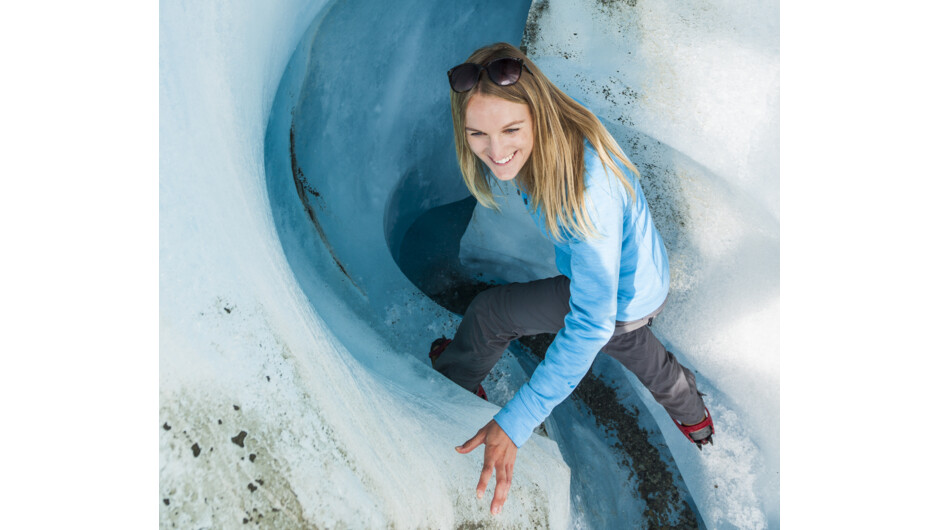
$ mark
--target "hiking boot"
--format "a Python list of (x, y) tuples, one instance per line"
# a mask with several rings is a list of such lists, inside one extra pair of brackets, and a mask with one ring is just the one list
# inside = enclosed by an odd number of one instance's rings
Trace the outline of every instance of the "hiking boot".
[[(436, 371), (436, 362), (445, 349), (453, 341), (444, 337), (433, 340), (429, 353), (429, 357), (431, 361), (432, 366)], [(486, 393), (481, 384), (480, 384), (474, 393), (478, 396), (487, 401), (488, 401)]]
[(700, 451), (704, 444), (713, 444), (714, 427), (711, 415), (706, 406), (706, 417), (699, 423), (692, 425), (686, 425), (681, 423), (674, 419), (677, 426), (687, 439), (696, 444)]
[(433, 368), (436, 369), (436, 364), (437, 360), (446, 348), (453, 340), (442, 337), (433, 341), (430, 349), (429, 356)]

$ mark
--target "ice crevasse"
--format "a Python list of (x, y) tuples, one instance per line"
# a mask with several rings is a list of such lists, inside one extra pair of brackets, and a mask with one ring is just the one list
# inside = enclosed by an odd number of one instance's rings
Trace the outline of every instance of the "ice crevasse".
[[(659, 444), (682, 479), (699, 523), (709, 527), (779, 527), (779, 271), (777, 6), (747, 7), (742, 1), (690, 6), (675, 2), (476, 2), (462, 3), (274, 0), (270, 2), (160, 2), (160, 526), (227, 527), (249, 523), (282, 527), (612, 527), (613, 519), (593, 513), (577, 468), (584, 455), (572, 443), (536, 435), (519, 451), (509, 503), (498, 518), (488, 514), (489, 501), (474, 497), (483, 451), (464, 457), (453, 451), (499, 410), (442, 379), (424, 360), (430, 339), (453, 332), (460, 318), (432, 301), (399, 270), (401, 246), (410, 227), (424, 212), (467, 198), (454, 161), (445, 71), (479, 46), (493, 41), (522, 42), (551, 78), (601, 116), (642, 173), (673, 263), (673, 295), (656, 333), (684, 362), (695, 369), (719, 422), (719, 446), (699, 454), (627, 373), (613, 377), (644, 411)], [(476, 209), (459, 247), (464, 264), (489, 271), (537, 272), (523, 261), (551, 255), (544, 246), (520, 253), (511, 241), (486, 241), (495, 213)], [(520, 223), (511, 232), (527, 238), (536, 227)]]

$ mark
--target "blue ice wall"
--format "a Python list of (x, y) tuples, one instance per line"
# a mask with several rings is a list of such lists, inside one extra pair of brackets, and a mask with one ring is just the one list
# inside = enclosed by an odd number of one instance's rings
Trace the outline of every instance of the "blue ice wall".
[[(310, 30), (292, 60), (275, 105), (267, 140), (269, 189), (274, 212), (297, 210), (297, 192), (302, 193), (308, 221), (301, 223), (298, 216), (278, 224), (288, 258), (301, 278), (309, 263), (303, 253), (293, 253), (298, 238), (315, 237), (325, 241), (340, 277), (337, 285), (346, 285), (362, 310), (377, 322), (397, 321), (394, 336), (414, 337), (405, 321), (428, 328), (428, 315), (409, 320), (410, 310), (401, 301), (419, 297), (395, 263), (405, 233), (421, 212), (468, 197), (455, 162), (449, 108), (449, 90), (445, 72), (479, 46), (499, 41), (520, 42), (530, 3), (482, 1), (429, 9), (425, 1), (386, 3), (351, 1), (334, 4)], [(312, 220), (318, 233), (299, 234), (295, 226), (307, 226)], [(295, 177), (304, 185), (295, 190)]]
[[(416, 322), (406, 317), (409, 311), (434, 310), (394, 267), (384, 235), (384, 203), (398, 176), (376, 194), (367, 191), (376, 175), (330, 175), (350, 178), (364, 203), (355, 208), (322, 213), (322, 229), (331, 230), (337, 223), (331, 216), (358, 216), (376, 232), (364, 234), (379, 268), (394, 273), (374, 281), (345, 253), (351, 244), (330, 233), (325, 246), (293, 187), (290, 139), (292, 115), (307, 69), (312, 42), (327, 18), (355, 4), (283, 0), (180, 3), (172, 0), (160, 3), (160, 414), (160, 522), (164, 528), (240, 527), (247, 523), (279, 528), (318, 527), (396, 527), (413, 528), (566, 526), (569, 520), (568, 471), (554, 443), (544, 438), (520, 452), (514, 486), (514, 502), (495, 520), (472, 492), (481, 467), (476, 455), (466, 458), (453, 450), (492, 416), (496, 408), (441, 381), (394, 335), (400, 321), (413, 332)], [(338, 125), (331, 130), (346, 137), (347, 149), (335, 155), (366, 160), (354, 144), (368, 141), (364, 132)], [(307, 156), (296, 167), (317, 176), (331, 168)], [(368, 43), (371, 35), (357, 30), (355, 42)], [(446, 312), (440, 310), (439, 326), (450, 325)], [(424, 325), (423, 334), (440, 333)], [(353, 263), (345, 273), (339, 265)]]
[[(510, 502), (498, 520), (472, 494), (482, 456), (461, 457), (452, 451), (498, 410), (451, 385), (427, 367), (425, 345), (434, 337), (453, 332), (457, 317), (428, 300), (397, 268), (402, 239), (419, 214), (467, 196), (454, 165), (444, 72), (480, 45), (497, 40), (519, 43), (528, 3), (384, 3), (275, 0), (264, 4), (236, 0), (224, 2), (160, 2), (160, 225), (160, 421), (169, 428), (160, 431), (161, 525), (182, 527), (235, 526), (249, 522), (275, 526), (554, 527), (615, 525), (624, 511), (642, 511), (623, 504), (599, 518), (569, 493), (598, 491), (598, 481), (571, 475), (555, 442), (537, 435), (520, 451)], [(688, 18), (668, 2), (623, 3), (618, 8), (636, 45), (651, 60), (637, 68), (636, 78), (656, 80), (621, 108), (643, 102), (637, 128), (704, 163), (715, 145), (736, 147), (738, 138), (706, 134), (716, 118), (709, 95), (693, 91), (700, 84), (674, 81), (707, 60), (712, 73), (725, 57), (743, 57), (740, 79), (758, 64), (773, 75), (773, 62), (763, 55), (726, 53), (727, 42), (697, 48), (711, 34), (683, 32)], [(720, 425), (726, 443), (722, 460), (691, 460), (696, 494), (708, 508), (705, 520), (720, 526), (743, 520), (766, 526), (758, 494), (771, 498), (749, 470), (762, 462), (756, 456), (744, 466), (732, 466), (738, 441), (750, 448), (753, 423), (740, 413), (737, 423)], [(752, 226), (758, 217), (747, 212), (730, 216), (744, 200), (728, 200), (747, 186), (717, 186), (690, 171), (675, 174), (692, 188), (682, 198), (701, 209), (679, 218), (703, 228), (714, 240), (691, 239), (706, 259), (728, 256), (723, 246), (736, 232), (706, 222), (711, 211)], [(534, 49), (559, 52), (555, 65), (570, 61), (557, 40), (620, 31), (607, 11), (614, 3), (554, 4), (541, 12), (547, 38)], [(568, 462), (580, 469), (605, 469), (605, 461), (594, 457), (609, 445), (587, 430), (577, 405), (568, 403), (548, 430), (570, 434), (570, 445), (582, 447)], [(508, 396), (526, 375), (509, 353), (491, 397)], [(706, 276), (677, 278), (689, 293), (725, 290), (725, 284)], [(728, 363), (713, 367), (701, 361), (704, 379), (723, 389), (741, 377), (726, 377)], [(664, 23), (686, 47), (679, 54), (658, 46)], [(720, 359), (708, 342), (698, 341), (702, 351), (681, 348), (695, 360)], [(569, 78), (588, 84), (598, 67), (583, 62)], [(716, 259), (687, 269), (719, 274), (728, 268)], [(760, 336), (772, 329), (774, 296), (768, 296), (767, 324), (758, 321)], [(773, 189), (757, 177), (746, 183), (774, 201)], [(706, 480), (717, 464), (724, 468), (720, 491)], [(722, 421), (730, 421), (738, 406), (731, 400), (722, 403)], [(699, 128), (681, 137), (688, 116), (704, 120)], [(605, 474), (611, 493), (628, 474)], [(734, 510), (726, 510), (724, 491), (739, 492)], [(669, 97), (675, 86), (689, 89), (686, 99)], [(731, 131), (744, 121), (733, 119), (717, 122)], [(669, 420), (658, 417), (644, 424), (652, 430)], [(585, 8), (590, 16), (571, 16), (568, 10)], [(721, 23), (724, 11), (703, 13)], [(750, 157), (747, 164), (763, 164), (764, 157)], [(588, 39), (596, 47), (605, 48), (603, 39)], [(745, 246), (743, 258), (758, 256)]]

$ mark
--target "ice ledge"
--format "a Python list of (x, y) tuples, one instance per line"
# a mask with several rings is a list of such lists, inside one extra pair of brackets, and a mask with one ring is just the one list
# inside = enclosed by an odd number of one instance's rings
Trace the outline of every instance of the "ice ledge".
[[(306, 29), (331, 7), (327, 2), (278, 1), (274, 2), (161, 2), (160, 29), (161, 106), (160, 243), (160, 519), (162, 527), (228, 527), (253, 522), (279, 527), (315, 526), (384, 527), (568, 527), (568, 470), (552, 441), (539, 439), (520, 450), (511, 499), (498, 519), (488, 515), (488, 500), (476, 500), (474, 490), (482, 460), (481, 450), (466, 458), (452, 449), (493, 415), (494, 408), (429, 376), (428, 368), (394, 350), (364, 322), (349, 319), (347, 331), (359, 334), (379, 352), (399, 360), (364, 367), (324, 321), (299, 288), (279, 244), (265, 190), (264, 134), (281, 74)], [(309, 278), (322, 282), (315, 268)]]

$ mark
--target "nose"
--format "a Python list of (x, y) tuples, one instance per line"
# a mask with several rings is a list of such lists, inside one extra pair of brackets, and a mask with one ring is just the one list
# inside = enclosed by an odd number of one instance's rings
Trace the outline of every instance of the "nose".
[(489, 148), (490, 156), (496, 160), (500, 160), (510, 153), (506, 152), (506, 147), (505, 143), (498, 139), (492, 139), (491, 137)]

